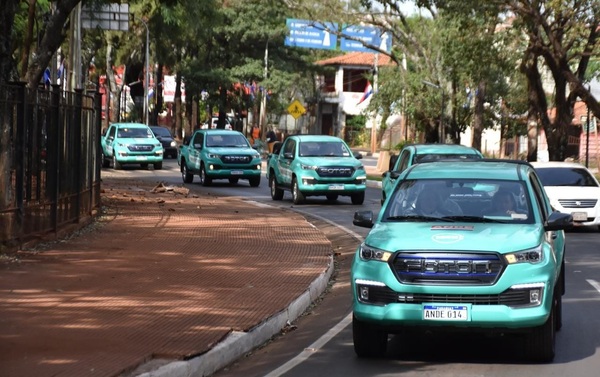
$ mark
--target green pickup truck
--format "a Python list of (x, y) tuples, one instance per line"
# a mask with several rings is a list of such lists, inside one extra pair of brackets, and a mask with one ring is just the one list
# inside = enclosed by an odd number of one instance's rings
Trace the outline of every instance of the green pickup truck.
[(364, 204), (367, 177), (364, 167), (359, 160), (363, 156), (359, 153), (354, 154), (344, 141), (338, 137), (323, 135), (295, 135), (286, 138), (282, 144), (275, 145), (273, 153), (268, 156), (267, 171), (267, 176), (273, 200), (282, 200), (285, 190), (291, 191), (293, 204), (302, 204), (307, 196), (324, 196), (331, 201), (335, 201), (340, 196), (350, 196), (352, 203), (356, 205)]
[(240, 179), (249, 181), (251, 188), (260, 186), (262, 163), (259, 153), (251, 147), (245, 136), (238, 131), (217, 129), (202, 129), (196, 131), (179, 146), (177, 159), (184, 183), (192, 183), (196, 173), (199, 177), (203, 186), (210, 186), (213, 180), (221, 179), (228, 180), (232, 184), (237, 184)]
[(102, 167), (109, 167), (111, 163), (115, 170), (122, 169), (124, 165), (140, 165), (145, 170), (151, 163), (156, 171), (162, 169), (164, 149), (159, 141), (147, 125), (138, 123), (112, 123), (100, 139), (102, 157), (101, 155)]

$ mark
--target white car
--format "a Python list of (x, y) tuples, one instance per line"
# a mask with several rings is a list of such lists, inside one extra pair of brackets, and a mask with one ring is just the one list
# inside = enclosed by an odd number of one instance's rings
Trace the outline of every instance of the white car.
[(538, 174), (555, 210), (565, 213), (572, 213), (575, 226), (596, 226), (600, 231), (600, 185), (593, 173), (582, 164), (571, 162), (533, 162), (532, 164)]

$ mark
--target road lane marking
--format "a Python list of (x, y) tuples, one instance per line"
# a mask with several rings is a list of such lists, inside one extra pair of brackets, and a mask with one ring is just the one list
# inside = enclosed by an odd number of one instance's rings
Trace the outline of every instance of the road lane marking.
[(585, 280), (600, 293), (600, 283), (596, 282), (595, 280), (587, 279)]

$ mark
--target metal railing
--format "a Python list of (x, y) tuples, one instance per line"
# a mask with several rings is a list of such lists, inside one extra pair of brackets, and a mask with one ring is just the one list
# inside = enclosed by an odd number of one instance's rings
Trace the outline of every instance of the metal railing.
[(0, 250), (16, 248), (33, 239), (57, 233), (67, 226), (90, 218), (94, 210), (100, 208), (100, 170), (101, 103), (99, 94), (87, 95), (81, 89), (74, 92), (63, 91), (56, 85), (46, 88), (29, 89), (22, 83), (0, 86)]

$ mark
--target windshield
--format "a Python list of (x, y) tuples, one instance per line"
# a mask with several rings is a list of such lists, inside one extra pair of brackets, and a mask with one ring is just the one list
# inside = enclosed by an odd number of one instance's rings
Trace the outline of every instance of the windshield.
[(156, 136), (167, 137), (172, 137), (170, 133), (166, 128), (160, 127), (152, 127), (152, 130)]
[(235, 134), (229, 134), (207, 135), (206, 147), (230, 147), (245, 148), (249, 148), (250, 146), (246, 138), (241, 134), (233, 133)]
[(550, 167), (546, 168), (535, 168), (541, 181), (544, 186), (577, 186), (598, 187), (598, 185), (589, 172), (585, 168), (567, 167)]
[(302, 157), (348, 157), (352, 155), (349, 150), (343, 142), (337, 141), (326, 142), (314, 141), (309, 142), (301, 142), (299, 149), (299, 155)]
[(119, 128), (117, 134), (119, 138), (153, 138), (154, 136), (150, 129), (146, 128)]
[(533, 219), (529, 199), (525, 194), (525, 188), (522, 181), (478, 180), (434, 179), (425, 180), (408, 180), (399, 183), (387, 202), (382, 221), (419, 221), (474, 222), (532, 223)]

